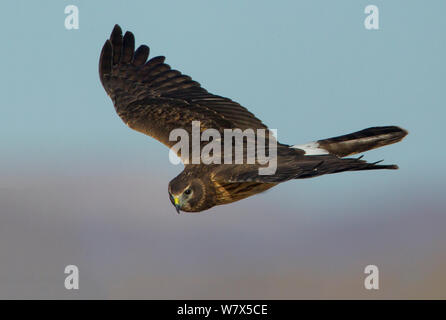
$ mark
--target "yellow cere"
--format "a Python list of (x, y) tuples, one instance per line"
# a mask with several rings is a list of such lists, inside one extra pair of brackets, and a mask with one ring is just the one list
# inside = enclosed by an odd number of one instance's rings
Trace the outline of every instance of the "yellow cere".
[(177, 205), (179, 204), (179, 200), (178, 197), (174, 197), (174, 204)]

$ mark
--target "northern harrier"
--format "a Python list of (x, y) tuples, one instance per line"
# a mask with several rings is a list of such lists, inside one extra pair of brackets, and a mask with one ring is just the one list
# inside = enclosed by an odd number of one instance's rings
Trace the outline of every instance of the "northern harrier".
[[(142, 44), (136, 51), (133, 33), (127, 31), (123, 37), (120, 26), (116, 25), (102, 49), (99, 65), (100, 79), (107, 93), (111, 97), (116, 111), (123, 121), (131, 128), (154, 138), (171, 148), (177, 141), (169, 141), (169, 134), (173, 129), (182, 128), (190, 134), (192, 121), (199, 121), (204, 128), (213, 128), (220, 132), (226, 129), (268, 129), (265, 125), (244, 107), (230, 99), (209, 93), (196, 82), (165, 64), (162, 56), (154, 57), (147, 61), (150, 48)], [(217, 205), (231, 203), (264, 191), (288, 180), (315, 177), (321, 175), (346, 171), (381, 169), (397, 169), (397, 165), (381, 165), (377, 162), (368, 163), (360, 158), (343, 158), (400, 141), (406, 136), (407, 131), (395, 126), (369, 128), (354, 133), (295, 146), (277, 143), (277, 169), (273, 175), (259, 175), (259, 164), (185, 164), (184, 170), (170, 182), (168, 188), (170, 200), (178, 211), (199, 212)]]

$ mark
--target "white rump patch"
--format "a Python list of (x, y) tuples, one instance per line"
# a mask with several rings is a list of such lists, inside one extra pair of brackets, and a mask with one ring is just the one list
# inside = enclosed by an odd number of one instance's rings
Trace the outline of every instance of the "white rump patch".
[(293, 145), (292, 148), (297, 148), (305, 151), (305, 155), (321, 155), (328, 154), (330, 153), (326, 150), (320, 147), (318, 143), (316, 142), (310, 142), (310, 143), (299, 145)]

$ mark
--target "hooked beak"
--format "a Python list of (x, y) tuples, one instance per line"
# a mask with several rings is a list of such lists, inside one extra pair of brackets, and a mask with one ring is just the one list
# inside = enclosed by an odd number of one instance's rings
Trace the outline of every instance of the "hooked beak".
[(177, 213), (180, 214), (180, 208), (179, 199), (178, 197), (174, 197), (174, 203)]

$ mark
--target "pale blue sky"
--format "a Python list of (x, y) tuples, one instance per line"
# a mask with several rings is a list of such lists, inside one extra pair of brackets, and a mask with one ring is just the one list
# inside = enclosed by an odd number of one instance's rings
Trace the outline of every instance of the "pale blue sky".
[[(339, 297), (444, 297), (446, 283), (425, 277), (444, 270), (445, 221), (444, 178), (444, 141), (446, 54), (446, 1), (373, 0), (303, 1), (20, 1), (3, 1), (0, 19), (4, 39), (0, 53), (0, 148), (0, 297), (146, 297), (225, 297)], [(365, 159), (399, 164), (400, 171), (348, 173), (285, 183), (264, 194), (201, 214), (177, 216), (167, 197), (167, 183), (183, 169), (168, 163), (168, 150), (157, 141), (129, 129), (120, 121), (98, 78), (98, 61), (101, 48), (116, 23), (135, 34), (136, 43), (150, 46), (152, 55), (166, 55), (167, 63), (201, 83), (208, 91), (237, 100), (272, 128), (277, 128), (280, 141), (293, 144), (344, 134), (372, 126), (401, 125), (411, 134), (401, 143), (366, 153)], [(389, 281), (381, 292), (372, 296), (361, 290), (363, 265), (378, 263)], [(62, 288), (63, 270), (66, 264), (79, 264), (83, 281), (79, 293), (68, 293)], [(364, 28), (364, 8), (371, 3), (380, 8), (380, 30), (370, 32)], [(80, 30), (64, 29), (64, 7), (70, 3), (80, 7)]]

